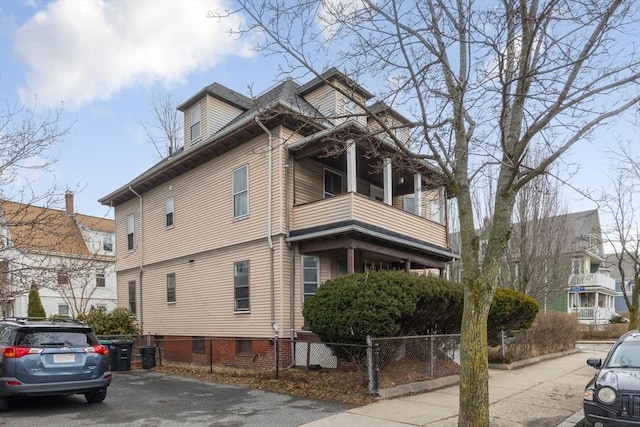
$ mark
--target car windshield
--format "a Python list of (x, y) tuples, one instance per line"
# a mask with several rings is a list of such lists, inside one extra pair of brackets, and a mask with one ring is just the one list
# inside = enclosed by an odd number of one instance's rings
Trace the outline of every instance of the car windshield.
[(32, 331), (20, 334), (22, 335), (18, 340), (18, 345), (24, 347), (35, 347), (39, 348), (54, 347), (84, 347), (89, 346), (91, 341), (89, 336), (83, 331), (63, 331), (40, 330), (36, 331)]
[(612, 368), (620, 367), (629, 368), (640, 368), (640, 346), (636, 343), (625, 343), (623, 342), (615, 349), (608, 363), (607, 367)]

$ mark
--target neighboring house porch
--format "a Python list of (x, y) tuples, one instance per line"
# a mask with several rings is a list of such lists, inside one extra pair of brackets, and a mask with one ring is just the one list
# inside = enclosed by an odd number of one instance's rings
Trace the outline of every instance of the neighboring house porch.
[(617, 314), (615, 310), (615, 298), (617, 294), (615, 287), (615, 280), (607, 275), (599, 272), (587, 274), (575, 274), (570, 277), (569, 284), (568, 312), (572, 312), (577, 314), (580, 323), (590, 323), (595, 324), (608, 323), (611, 318)]

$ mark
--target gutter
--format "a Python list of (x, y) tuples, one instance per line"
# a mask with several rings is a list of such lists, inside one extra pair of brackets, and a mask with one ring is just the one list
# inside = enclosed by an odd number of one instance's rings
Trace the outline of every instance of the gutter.
[(133, 189), (131, 185), (129, 185), (128, 188), (133, 194), (139, 198), (139, 209), (140, 237), (140, 241), (139, 245), (140, 253), (139, 280), (140, 306), (140, 327), (144, 333), (143, 308), (143, 268), (144, 264), (143, 235), (143, 197)]
[(272, 187), (273, 173), (272, 169), (273, 145), (273, 137), (271, 132), (255, 117), (254, 120), (263, 130), (268, 135), (267, 156), (268, 175), (267, 188), (267, 240), (269, 249), (270, 287), (270, 323), (276, 338), (278, 337), (278, 327), (275, 321), (275, 288), (274, 265), (274, 247), (272, 237)]

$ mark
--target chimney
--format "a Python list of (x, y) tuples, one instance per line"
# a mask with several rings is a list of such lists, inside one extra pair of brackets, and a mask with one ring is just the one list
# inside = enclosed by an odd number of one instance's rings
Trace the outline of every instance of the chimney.
[(72, 215), (74, 215), (74, 196), (73, 192), (69, 191), (68, 190), (65, 194), (65, 206), (67, 214)]

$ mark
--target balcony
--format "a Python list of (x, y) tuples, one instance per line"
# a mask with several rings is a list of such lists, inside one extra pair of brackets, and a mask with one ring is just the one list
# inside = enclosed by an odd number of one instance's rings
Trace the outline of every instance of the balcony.
[(360, 194), (352, 192), (292, 207), (290, 230), (301, 230), (354, 221), (362, 222), (373, 228), (378, 228), (396, 234), (444, 248), (447, 248), (446, 229), (444, 225), (398, 209)]
[(607, 275), (600, 273), (591, 273), (589, 274), (575, 274), (570, 276), (569, 280), (569, 284), (570, 288), (589, 288), (598, 287), (610, 289), (615, 291), (615, 280)]
[(589, 307), (577, 307), (572, 310), (577, 314), (578, 320), (582, 323), (609, 323), (610, 318), (617, 314), (613, 308), (609, 307), (604, 307), (593, 306)]

